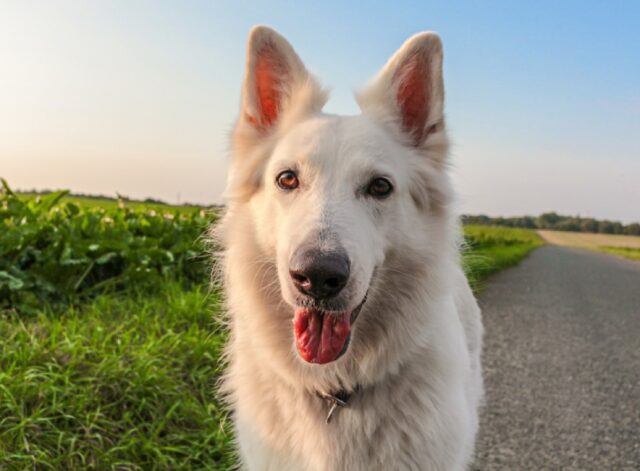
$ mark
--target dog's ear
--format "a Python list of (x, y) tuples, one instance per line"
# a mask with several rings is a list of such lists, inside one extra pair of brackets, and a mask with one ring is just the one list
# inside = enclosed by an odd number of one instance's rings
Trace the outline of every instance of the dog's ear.
[(357, 97), (361, 109), (367, 115), (386, 126), (399, 135), (404, 142), (411, 146), (420, 147), (433, 135), (444, 129), (444, 89), (442, 71), (443, 52), (441, 40), (437, 34), (430, 32), (425, 32), (411, 36), (389, 60), (385, 66), (369, 85)]
[(247, 124), (255, 130), (263, 134), (273, 131), (283, 120), (285, 114), (302, 114), (320, 110), (326, 101), (326, 96), (316, 81), (311, 77), (303, 63), (287, 40), (271, 28), (264, 26), (256, 26), (251, 31), (248, 38), (246, 71), (242, 96), (241, 114), (239, 125)]
[(232, 148), (233, 154), (225, 196), (228, 200), (249, 198), (259, 187), (261, 179), (267, 160), (265, 153), (269, 147), (261, 147), (262, 143), (269, 141), (282, 130), (312, 114), (320, 112), (327, 99), (328, 95), (310, 74), (290, 44), (277, 32), (265, 26), (256, 26), (250, 31), (247, 48), (246, 70), (242, 93), (240, 116), (237, 121), (232, 136)]

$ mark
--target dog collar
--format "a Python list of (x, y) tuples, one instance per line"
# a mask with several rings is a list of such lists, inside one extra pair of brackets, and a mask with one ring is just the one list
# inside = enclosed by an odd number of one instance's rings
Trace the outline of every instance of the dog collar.
[(331, 419), (339, 408), (344, 408), (349, 406), (349, 402), (353, 396), (358, 391), (359, 387), (358, 385), (354, 390), (350, 392), (343, 390), (329, 393), (318, 391), (317, 395), (326, 402), (329, 408), (326, 418), (326, 424), (330, 423)]

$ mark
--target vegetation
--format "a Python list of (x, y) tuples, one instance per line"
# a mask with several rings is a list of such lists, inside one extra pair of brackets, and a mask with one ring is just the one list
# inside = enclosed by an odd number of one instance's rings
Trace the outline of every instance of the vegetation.
[(18, 306), (22, 312), (33, 311), (44, 303), (54, 306), (80, 301), (101, 292), (120, 290), (132, 286), (152, 292), (167, 279), (178, 280), (188, 287), (206, 280), (207, 266), (199, 240), (205, 228), (214, 218), (201, 209), (178, 210), (166, 207), (159, 211), (142, 207), (131, 209), (123, 202), (110, 208), (99, 207), (81, 208), (76, 203), (63, 200), (67, 192), (57, 192), (42, 196), (24, 199), (15, 195), (3, 179), (3, 194), (0, 201), (0, 309)]
[(27, 197), (13, 193), (5, 181), (0, 196), (0, 469), (229, 469), (233, 460), (225, 412), (215, 394), (215, 384), (221, 369), (220, 354), (225, 335), (214, 314), (219, 311), (220, 294), (208, 289), (208, 264), (201, 237), (208, 224), (215, 219), (215, 214), (196, 209), (135, 205), (122, 201), (110, 204), (83, 205), (63, 192)]
[(634, 223), (626, 225), (619, 222), (604, 220), (598, 220), (591, 218), (582, 218), (578, 216), (568, 216), (560, 215), (554, 212), (549, 212), (536, 217), (529, 216), (515, 217), (510, 218), (498, 217), (493, 218), (485, 215), (474, 216), (466, 214), (463, 218), (464, 224), (528, 228), (529, 229), (548, 229), (562, 231), (633, 235), (640, 235), (640, 223)]
[(542, 240), (533, 230), (514, 228), (491, 227), (472, 225), (468, 225), (463, 227), (467, 249), (464, 258), (466, 272), (474, 289), (479, 289), (483, 280), (491, 274), (514, 265), (524, 258), (533, 250), (543, 244)]
[[(204, 206), (186, 202), (178, 205), (171, 205), (159, 199), (151, 198), (146, 198), (143, 200), (136, 200), (120, 195), (114, 197), (103, 195), (98, 195), (79, 193), (66, 192), (65, 201), (74, 203), (80, 207), (110, 209), (124, 204), (131, 209), (162, 210), (184, 208), (202, 208)], [(26, 200), (40, 197), (44, 197), (53, 193), (60, 193), (60, 191), (49, 191), (51, 190), (37, 191), (34, 190), (30, 191), (16, 191), (17, 196)]]
[[(226, 334), (219, 320), (220, 293), (208, 289), (208, 270), (201, 235), (216, 213), (193, 208), (135, 205), (122, 201), (105, 206), (98, 199), (95, 205), (80, 203), (62, 192), (36, 196), (15, 195), (4, 181), (0, 197), (0, 469), (106, 469), (119, 470), (148, 469), (231, 469), (234, 462), (229, 421), (214, 387), (222, 369), (221, 352)], [(466, 267), (476, 286), (488, 274), (515, 263), (541, 242), (535, 233), (520, 229), (466, 227)]]
[(640, 248), (625, 247), (607, 246), (600, 246), (596, 249), (602, 252), (610, 253), (616, 255), (621, 256), (628, 259), (636, 261), (640, 261)]
[(44, 308), (35, 316), (24, 319), (10, 310), (0, 317), (0, 469), (113, 470), (156, 469), (230, 469), (233, 459), (226, 414), (215, 394), (215, 383), (220, 373), (221, 365), (219, 359), (225, 335), (210, 313), (218, 308), (219, 297), (200, 288), (185, 290), (178, 284), (166, 282), (156, 294), (100, 295), (81, 307), (57, 311)]

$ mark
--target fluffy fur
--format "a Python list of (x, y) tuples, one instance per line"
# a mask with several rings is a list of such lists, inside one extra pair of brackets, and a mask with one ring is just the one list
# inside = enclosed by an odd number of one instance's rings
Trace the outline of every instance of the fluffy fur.
[[(234, 131), (226, 214), (214, 231), (221, 248), (230, 337), (226, 352), (228, 361), (223, 387), (231, 406), (242, 467), (251, 470), (463, 470), (471, 460), (478, 421), (476, 412), (483, 393), (480, 362), (482, 330), (480, 312), (459, 264), (460, 228), (452, 209), (453, 196), (447, 173), (447, 140), (443, 115), (442, 46), (435, 33), (416, 34), (405, 43), (357, 98), (363, 114), (350, 117), (326, 115), (321, 110), (328, 96), (283, 37), (263, 25), (250, 32), (240, 115)], [(287, 271), (291, 254), (303, 243), (328, 248), (338, 245), (346, 250), (351, 262), (351, 274), (340, 300), (351, 310), (369, 294), (352, 331), (351, 343), (344, 357), (323, 366), (304, 362), (295, 350), (292, 322), (294, 310), (299, 301)], [(355, 391), (347, 408), (340, 409), (331, 423), (325, 423), (327, 404), (315, 393), (339, 390)], [(365, 191), (370, 178), (383, 175), (392, 181), (395, 191), (384, 200), (372, 199)], [(298, 190), (285, 192), (274, 183), (279, 171), (293, 169), (301, 180)]]

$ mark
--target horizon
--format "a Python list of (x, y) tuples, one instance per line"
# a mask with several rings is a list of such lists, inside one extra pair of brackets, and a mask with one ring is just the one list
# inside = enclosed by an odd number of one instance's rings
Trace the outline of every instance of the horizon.
[[(134, 198), (127, 195), (117, 194), (113, 196), (101, 194), (78, 193), (65, 189), (20, 189), (10, 188), (14, 193), (40, 196), (62, 191), (68, 191), (66, 196), (91, 199), (103, 199), (116, 201), (122, 199), (126, 202), (142, 203), (147, 202), (163, 205), (171, 206), (200, 207), (205, 208), (220, 207), (224, 207), (224, 202), (203, 204), (195, 201), (180, 201), (172, 203), (159, 198), (152, 197)], [(563, 214), (556, 211), (546, 211), (536, 214), (495, 215), (483, 213), (460, 213), (458, 217), (467, 218), (488, 217), (492, 219), (496, 219), (539, 218), (545, 215), (554, 214), (563, 217), (582, 219), (593, 219), (597, 221), (616, 223), (621, 223), (625, 226), (640, 224), (640, 220), (625, 222), (609, 219), (603, 219), (577, 214)]]
[(634, 18), (640, 17), (640, 4), (629, 2), (612, 6), (591, 2), (493, 3), (491, 8), (471, 2), (460, 4), (404, 2), (400, 5), (375, 5), (363, 12), (359, 6), (336, 3), (290, 5), (276, 0), (239, 6), (231, 2), (119, 2), (94, 4), (66, 1), (53, 4), (19, 1), (3, 3), (0, 13), (0, 108), (0, 173), (14, 189), (68, 189), (74, 193), (114, 195), (219, 205), (226, 177), (227, 137), (238, 114), (247, 33), (254, 23), (269, 24), (286, 36), (311, 71), (333, 90), (326, 113), (353, 114), (359, 112), (351, 91), (364, 85), (408, 37), (421, 30), (437, 30), (444, 41), (447, 126), (452, 140), (452, 177), (459, 194), (459, 213), (511, 217), (552, 212), (629, 223), (639, 222), (640, 180), (640, 61), (634, 47), (640, 43), (640, 31)]

